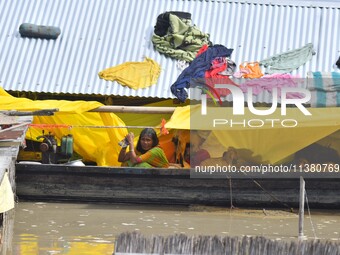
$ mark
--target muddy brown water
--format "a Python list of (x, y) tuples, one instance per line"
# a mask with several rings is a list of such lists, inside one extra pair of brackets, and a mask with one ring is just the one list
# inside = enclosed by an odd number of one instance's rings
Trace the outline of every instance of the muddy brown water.
[[(298, 232), (298, 213), (284, 210), (262, 209), (251, 209), (237, 208), (232, 210), (228, 208), (197, 206), (182, 207), (178, 206), (123, 205), (58, 203), (32, 202), (20, 202), (16, 205), (13, 223), (13, 235), (12, 240), (6, 240), (12, 243), (12, 249), (8, 255), (27, 255), (60, 254), (75, 255), (82, 254), (101, 255), (111, 254), (114, 250), (114, 240), (117, 235), (126, 231), (138, 231), (146, 235), (161, 235), (165, 236), (180, 233), (187, 235), (250, 236), (263, 236), (277, 240), (297, 240)], [(305, 209), (304, 232), (308, 239), (316, 238), (326, 240), (340, 241), (340, 211), (310, 211), (311, 218)]]

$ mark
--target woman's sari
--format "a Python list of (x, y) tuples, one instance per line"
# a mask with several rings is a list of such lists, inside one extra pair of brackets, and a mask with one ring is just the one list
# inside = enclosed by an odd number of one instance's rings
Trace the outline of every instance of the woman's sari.
[(134, 164), (129, 160), (128, 162), (127, 160), (127, 166), (132, 167), (151, 168), (155, 167), (160, 168), (167, 168), (169, 167), (169, 163), (167, 158), (163, 150), (163, 149), (158, 146), (156, 146), (146, 152), (147, 153), (142, 154), (138, 153), (137, 155), (137, 159), (138, 163)]

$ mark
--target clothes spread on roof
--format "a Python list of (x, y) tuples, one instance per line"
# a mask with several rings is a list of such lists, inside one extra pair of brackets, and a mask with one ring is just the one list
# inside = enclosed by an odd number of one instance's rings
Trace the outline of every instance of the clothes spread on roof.
[(212, 44), (209, 39), (210, 35), (199, 30), (199, 28), (192, 24), (191, 17), (191, 13), (181, 12), (166, 12), (159, 15), (157, 19), (157, 22), (154, 28), (154, 33), (152, 37), (152, 41), (154, 46), (157, 51), (170, 57), (175, 59), (182, 60), (189, 62), (193, 61), (197, 53), (201, 47), (205, 44), (210, 45)]
[[(243, 83), (239, 84), (240, 89), (245, 93), (250, 92), (256, 96), (265, 91), (272, 93), (273, 89), (276, 88), (279, 97), (281, 94), (281, 89), (284, 88), (291, 87), (295, 88), (299, 87), (298, 80), (302, 80), (295, 77), (290, 74), (272, 74), (270, 75), (265, 75), (261, 78), (257, 79), (252, 79), (248, 80)], [(296, 92), (290, 92), (286, 94), (286, 98), (301, 98), (305, 96), (300, 93)]]
[(156, 83), (161, 72), (161, 68), (159, 64), (150, 58), (145, 58), (144, 62), (126, 62), (122, 64), (112, 67), (106, 69), (98, 73), (99, 77), (106, 80), (111, 81), (116, 81), (122, 85), (127, 86), (135, 90), (148, 87)]
[(260, 61), (260, 65), (265, 66), (267, 74), (280, 73), (288, 73), (298, 68), (303, 65), (310, 60), (315, 53), (312, 43), (309, 43), (304, 46), (300, 48), (292, 50), (279, 54), (274, 55), (270, 57)]
[(226, 66), (224, 70), (220, 72), (219, 73), (219, 74), (228, 76), (232, 76), (235, 72), (236, 68), (236, 63), (230, 59), (229, 58), (225, 58), (226, 64)]
[(307, 89), (311, 91), (311, 107), (329, 107), (340, 106), (340, 72), (308, 72), (307, 77)]
[[(232, 81), (229, 77), (231, 75), (227, 75), (228, 72), (231, 73), (233, 72), (233, 66), (228, 68), (228, 67), (231, 62), (225, 57), (217, 57), (211, 62), (211, 66), (210, 69), (205, 71), (205, 82), (208, 88), (214, 88), (216, 83), (217, 84), (230, 84), (238, 86), (237, 84)], [(215, 94), (217, 98), (224, 97), (230, 94), (230, 90), (225, 88), (215, 88)], [(207, 90), (206, 92), (208, 97), (212, 98), (213, 100), (215, 99), (214, 95)]]
[[(229, 84), (238, 85), (231, 80), (228, 76), (230, 76), (234, 71), (237, 65), (233, 61), (226, 57), (216, 57), (211, 61), (211, 65), (209, 69), (205, 71), (205, 85), (212, 90), (215, 84)], [(230, 94), (230, 90), (225, 88), (216, 88), (213, 90), (215, 94), (220, 100), (220, 97), (226, 96)], [(209, 46), (204, 44), (197, 54), (196, 57), (200, 55), (204, 52), (208, 50)], [(215, 99), (214, 95), (208, 89), (202, 88), (203, 92), (207, 94), (208, 97)]]
[(259, 64), (259, 62), (244, 62), (239, 65), (239, 71), (234, 73), (233, 76), (236, 78), (251, 78), (249, 79), (259, 78), (263, 76), (263, 74)]
[(171, 91), (182, 103), (186, 100), (188, 96), (186, 89), (190, 87), (200, 87), (204, 91), (212, 91), (216, 95), (218, 94), (215, 89), (210, 86), (205, 81), (205, 73), (211, 68), (213, 60), (219, 57), (229, 57), (234, 49), (229, 49), (222, 45), (217, 44), (210, 47), (205, 51), (196, 57), (190, 64), (178, 77), (174, 84), (171, 85)]

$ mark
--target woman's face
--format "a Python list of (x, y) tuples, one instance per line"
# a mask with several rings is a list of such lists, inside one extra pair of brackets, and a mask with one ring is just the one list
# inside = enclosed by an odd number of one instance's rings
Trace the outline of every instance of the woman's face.
[(142, 149), (146, 151), (151, 149), (152, 147), (153, 141), (151, 137), (152, 136), (146, 135), (145, 135), (141, 137), (140, 141)]

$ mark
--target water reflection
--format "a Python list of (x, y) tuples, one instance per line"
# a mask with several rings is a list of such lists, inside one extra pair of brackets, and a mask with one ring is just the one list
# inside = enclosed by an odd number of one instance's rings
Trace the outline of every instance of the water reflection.
[(104, 222), (106, 217), (101, 217), (102, 214), (108, 214), (108, 210), (98, 214), (94, 211), (85, 209), (88, 205), (77, 204), (49, 203), (36, 203), (24, 202), (17, 204), (15, 211), (15, 222), (14, 227), (13, 250), (12, 254), (19, 255), (56, 254), (65, 254), (69, 255), (82, 254), (100, 255), (104, 254), (112, 254), (114, 247), (114, 236), (112, 230), (103, 231), (100, 229), (105, 229), (105, 222), (101, 223), (101, 218)]
[(88, 254), (94, 254), (92, 255), (101, 254), (112, 254), (113, 248), (112, 241), (104, 240), (94, 237), (70, 237), (65, 239), (61, 238), (47, 237), (39, 236), (28, 234), (19, 234), (16, 238), (14, 245), (13, 254), (22, 255), (53, 254), (65, 254), (69, 255)]
[[(65, 254), (69, 255), (82, 254), (100, 255), (112, 254), (114, 247), (114, 236), (126, 231), (139, 231), (145, 235), (171, 235), (177, 233), (182, 233), (188, 235), (218, 235), (241, 236), (246, 235), (259, 236), (259, 235), (278, 240), (284, 239), (289, 240), (296, 240), (298, 232), (298, 214), (286, 211), (278, 210), (243, 210), (237, 209), (231, 211), (227, 208), (201, 207), (197, 206), (185, 207), (155, 206), (88, 204), (46, 203), (20, 202), (15, 209), (15, 216), (13, 246), (12, 255)], [(308, 237), (340, 241), (340, 213), (333, 211), (320, 213), (312, 212), (312, 220), (306, 215), (305, 222), (305, 233)]]

